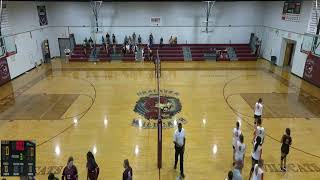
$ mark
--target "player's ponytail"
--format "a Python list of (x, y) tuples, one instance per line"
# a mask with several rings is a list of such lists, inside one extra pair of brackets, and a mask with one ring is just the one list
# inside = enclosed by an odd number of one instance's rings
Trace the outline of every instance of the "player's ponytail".
[(258, 147), (261, 143), (261, 137), (259, 136), (257, 136), (256, 141), (254, 148), (254, 153), (256, 151)]

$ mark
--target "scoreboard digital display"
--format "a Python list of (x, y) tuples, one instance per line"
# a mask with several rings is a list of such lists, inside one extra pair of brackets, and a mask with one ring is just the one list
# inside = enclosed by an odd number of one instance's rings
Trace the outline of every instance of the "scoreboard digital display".
[(301, 2), (299, 1), (297, 2), (284, 2), (283, 13), (284, 14), (288, 13), (293, 14), (300, 14), (301, 6)]
[(1, 141), (1, 176), (21, 176), (25, 177), (30, 176), (35, 176), (36, 174), (36, 145), (34, 142), (30, 141)]

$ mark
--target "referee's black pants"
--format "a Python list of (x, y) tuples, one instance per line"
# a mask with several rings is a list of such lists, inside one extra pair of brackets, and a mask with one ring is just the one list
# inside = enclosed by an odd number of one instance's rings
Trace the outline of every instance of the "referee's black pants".
[(183, 174), (184, 174), (183, 161), (184, 152), (184, 148), (182, 147), (175, 146), (175, 168), (176, 166), (178, 161), (178, 157), (180, 154), (180, 173)]

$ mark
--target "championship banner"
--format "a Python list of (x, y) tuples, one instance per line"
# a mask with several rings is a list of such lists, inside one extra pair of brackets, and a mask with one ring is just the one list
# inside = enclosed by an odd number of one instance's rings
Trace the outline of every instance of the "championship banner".
[(306, 61), (304, 70), (303, 79), (319, 87), (320, 87), (320, 57), (315, 56), (310, 53), (309, 54)]
[(11, 79), (8, 66), (6, 58), (0, 58), (0, 86), (5, 83), (11, 80)]

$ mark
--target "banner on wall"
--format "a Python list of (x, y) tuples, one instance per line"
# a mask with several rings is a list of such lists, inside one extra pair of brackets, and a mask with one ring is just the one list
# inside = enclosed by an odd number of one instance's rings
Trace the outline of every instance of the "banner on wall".
[(5, 83), (11, 80), (9, 69), (7, 62), (7, 60), (4, 56), (4, 58), (0, 58), (0, 86)]
[(320, 57), (315, 56), (310, 53), (309, 54), (306, 61), (304, 70), (303, 79), (304, 79), (309, 82), (319, 87), (320, 87)]

